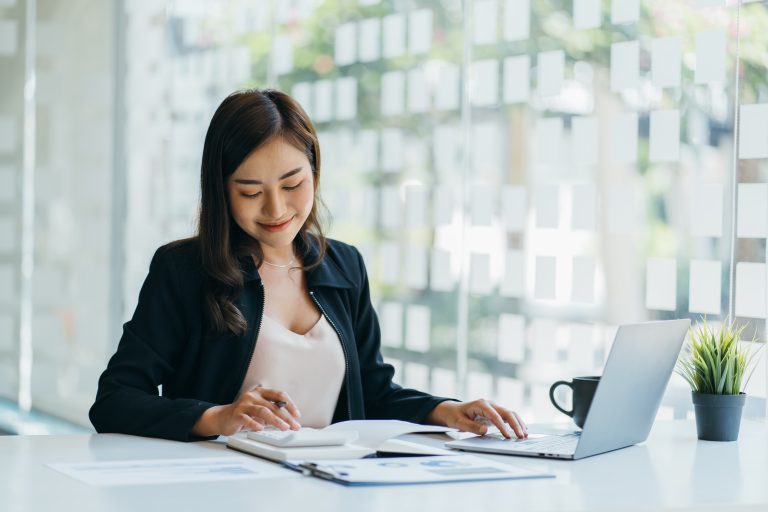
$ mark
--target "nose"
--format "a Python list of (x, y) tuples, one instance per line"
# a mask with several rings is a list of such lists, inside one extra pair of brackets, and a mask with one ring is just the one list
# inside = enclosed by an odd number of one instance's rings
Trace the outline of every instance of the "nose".
[(279, 193), (270, 192), (265, 194), (265, 200), (263, 204), (263, 210), (264, 216), (274, 220), (282, 219), (285, 215), (286, 211), (285, 202), (281, 194)]

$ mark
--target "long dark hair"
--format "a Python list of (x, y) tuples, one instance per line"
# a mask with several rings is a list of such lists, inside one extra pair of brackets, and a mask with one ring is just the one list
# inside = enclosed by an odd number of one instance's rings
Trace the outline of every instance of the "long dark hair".
[(264, 259), (259, 243), (243, 231), (234, 220), (230, 212), (226, 190), (227, 179), (252, 152), (275, 137), (279, 137), (306, 154), (314, 177), (314, 201), (310, 214), (293, 242), (298, 254), (306, 256), (313, 237), (320, 255), (311, 262), (304, 261), (304, 272), (319, 265), (325, 253), (327, 244), (321, 227), (318, 208), (322, 203), (318, 195), (320, 172), (320, 151), (316, 131), (308, 115), (296, 101), (285, 93), (269, 89), (261, 90), (253, 89), (233, 93), (224, 100), (214, 114), (205, 138), (201, 169), (201, 201), (196, 238), (198, 242), (205, 277), (204, 292), (205, 304), (213, 327), (220, 332), (228, 331), (240, 335), (246, 331), (247, 321), (234, 302), (244, 287), (243, 274), (239, 259), (245, 256), (253, 257), (257, 268)]

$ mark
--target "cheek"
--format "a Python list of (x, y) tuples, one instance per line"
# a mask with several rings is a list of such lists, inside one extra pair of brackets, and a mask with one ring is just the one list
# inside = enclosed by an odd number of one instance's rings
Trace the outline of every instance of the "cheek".
[(301, 211), (303, 215), (308, 216), (312, 208), (314, 201), (314, 192), (312, 187), (303, 187), (303, 188), (297, 197), (297, 209)]

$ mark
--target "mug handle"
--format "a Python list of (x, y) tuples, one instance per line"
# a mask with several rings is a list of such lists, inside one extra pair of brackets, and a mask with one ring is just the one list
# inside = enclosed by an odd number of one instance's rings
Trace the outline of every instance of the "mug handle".
[(550, 387), (549, 394), (550, 399), (555, 408), (561, 412), (569, 416), (569, 417), (573, 417), (573, 409), (569, 411), (562, 408), (556, 401), (554, 395), (555, 391), (558, 386), (563, 385), (570, 387), (573, 392), (573, 386), (572, 382), (564, 381), (557, 381)]

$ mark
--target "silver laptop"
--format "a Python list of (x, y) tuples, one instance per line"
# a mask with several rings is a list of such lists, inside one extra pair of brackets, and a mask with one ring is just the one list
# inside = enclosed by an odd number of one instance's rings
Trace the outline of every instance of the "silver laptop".
[(682, 320), (659, 321), (620, 326), (617, 332), (599, 384), (596, 390), (582, 430), (560, 435), (535, 435), (525, 439), (507, 439), (494, 434), (447, 442), (446, 447), (469, 451), (575, 460), (630, 446), (646, 441), (690, 324), (690, 320)]

